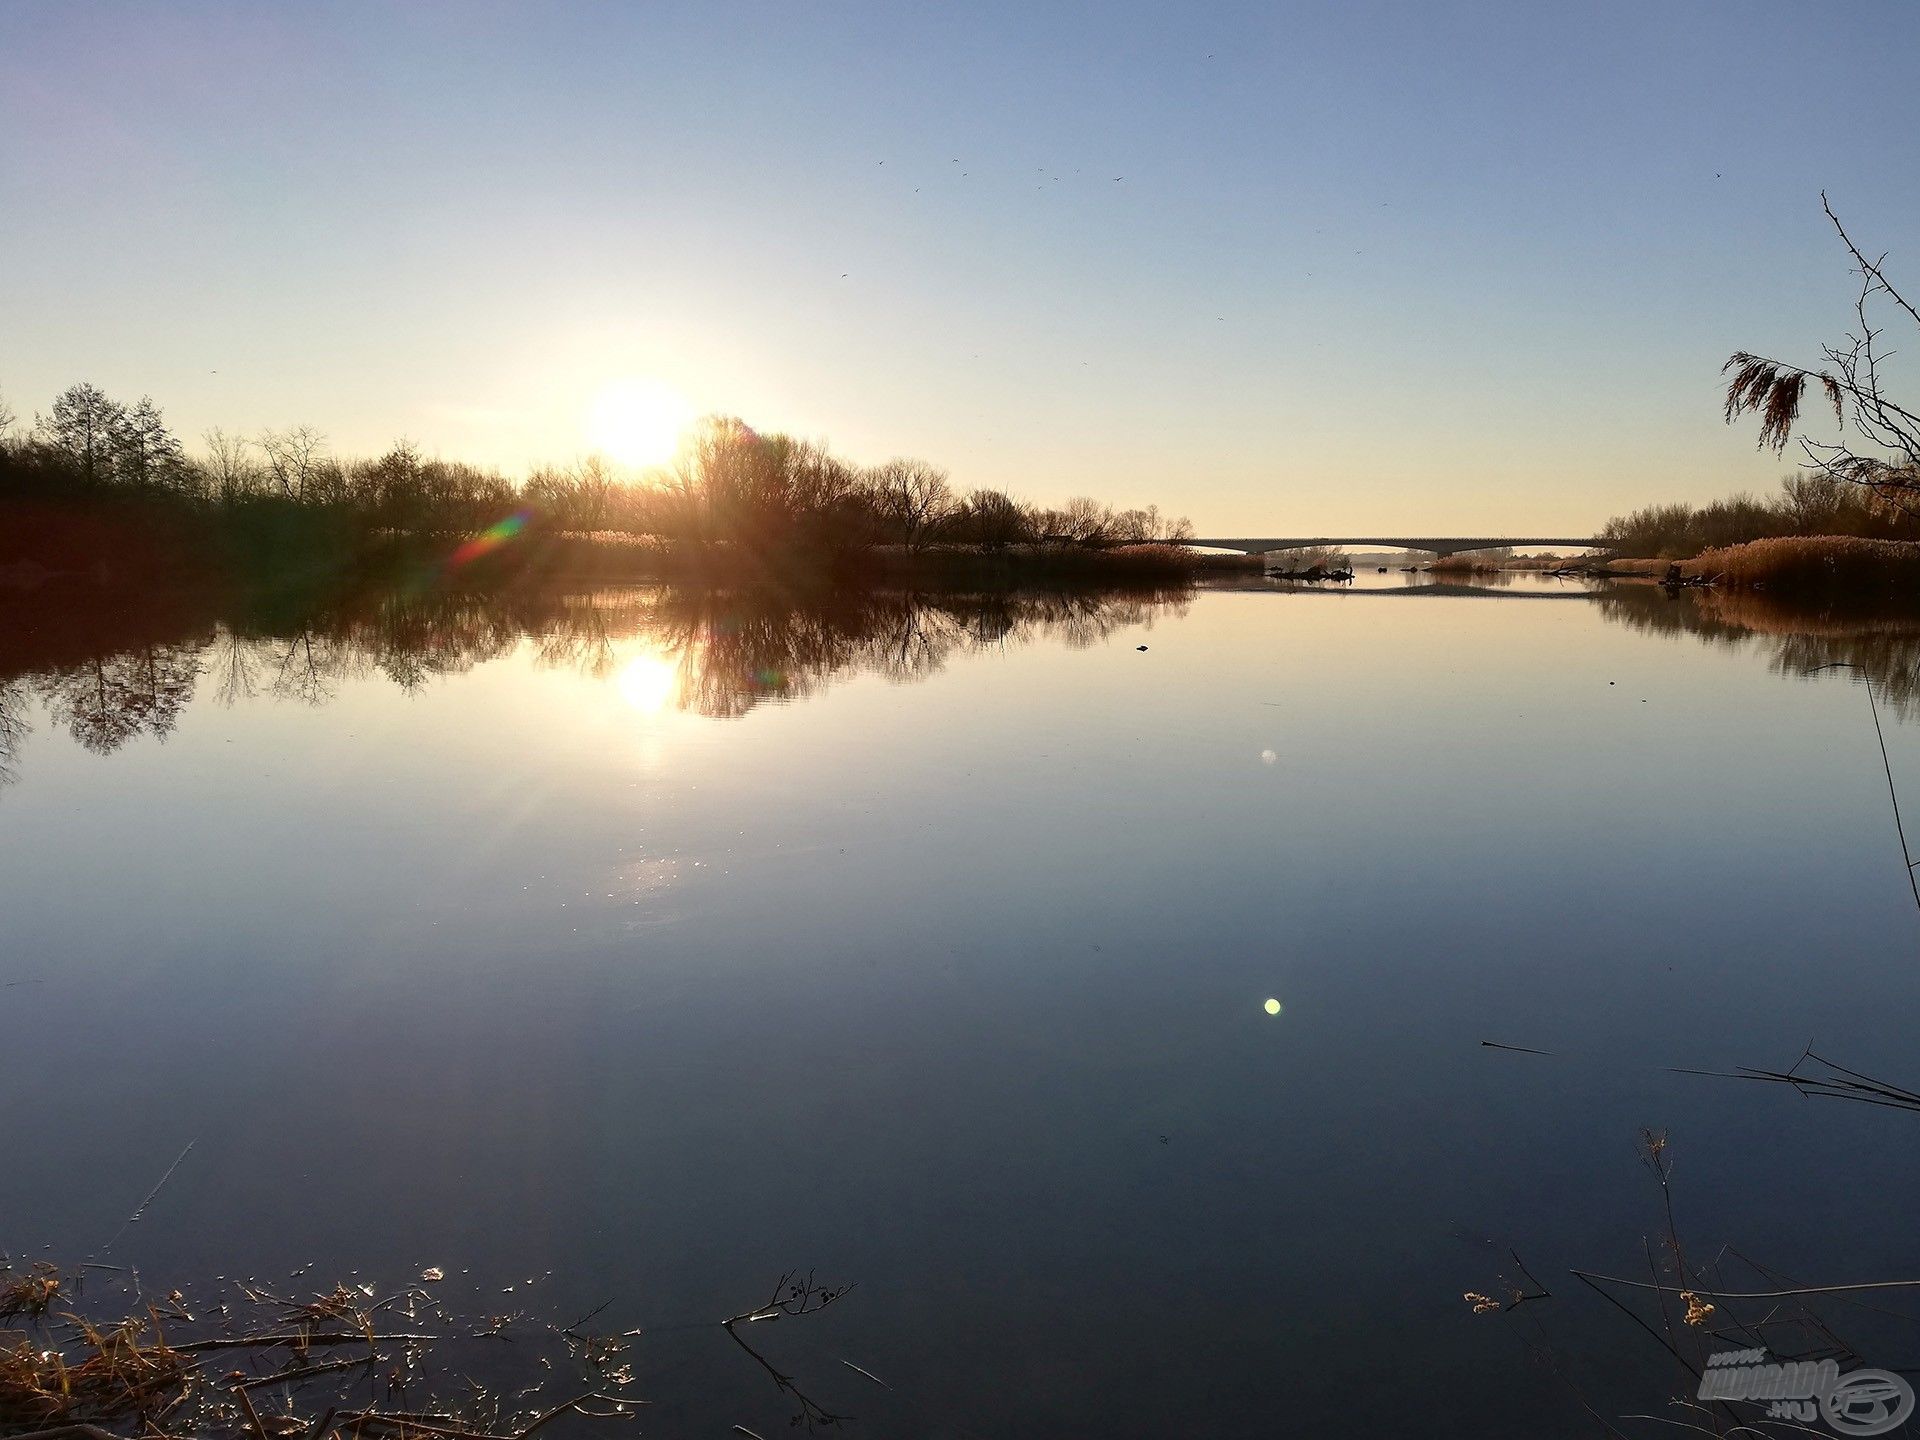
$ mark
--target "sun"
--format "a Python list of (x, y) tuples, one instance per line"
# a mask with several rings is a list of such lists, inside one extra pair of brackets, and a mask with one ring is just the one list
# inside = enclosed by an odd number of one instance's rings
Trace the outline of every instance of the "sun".
[(588, 416), (586, 430), (589, 446), (628, 466), (659, 465), (673, 457), (682, 433), (694, 418), (693, 408), (683, 395), (667, 383), (647, 377), (627, 377), (606, 382), (596, 394)]

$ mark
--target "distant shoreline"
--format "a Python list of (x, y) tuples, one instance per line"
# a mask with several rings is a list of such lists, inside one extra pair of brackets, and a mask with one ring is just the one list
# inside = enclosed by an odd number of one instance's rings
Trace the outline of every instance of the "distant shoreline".
[(1261, 573), (1260, 556), (1207, 554), (1170, 544), (1021, 543), (999, 546), (952, 544), (847, 546), (808, 552), (794, 547), (757, 549), (726, 542), (698, 545), (614, 532), (582, 533), (529, 526), (503, 539), (490, 532), (370, 532), (296, 516), (294, 522), (254, 525), (179, 515), (162, 507), (15, 502), (0, 505), (0, 595), (74, 586), (128, 592), (168, 588), (250, 589), (369, 584), (596, 584), (650, 582), (965, 585), (1168, 583), (1215, 573)]

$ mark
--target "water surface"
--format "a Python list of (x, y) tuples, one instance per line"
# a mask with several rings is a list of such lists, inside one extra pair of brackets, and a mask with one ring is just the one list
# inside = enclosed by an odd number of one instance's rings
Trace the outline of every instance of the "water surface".
[[(1570, 1266), (1643, 1279), (1665, 1223), (1637, 1133), (1670, 1131), (1675, 1203), (1691, 1259), (1731, 1246), (1805, 1282), (1920, 1275), (1912, 1118), (1674, 1070), (1790, 1065), (1808, 1043), (1860, 1070), (1912, 1085), (1920, 939), (1861, 676), (1875, 678), (1896, 781), (1920, 796), (1920, 736), (1901, 713), (1920, 674), (1920, 631), (1905, 622), (1813, 620), (1648, 588), (1597, 594), (1556, 582), (1434, 588), (1394, 574), (1333, 594), (1262, 585), (1181, 596), (788, 597), (638, 589), (559, 598), (397, 597), (320, 618), (155, 605), (102, 617), (9, 600), (0, 668), (10, 782), (0, 789), (0, 1011), (6, 1026), (0, 1249), (73, 1261), (102, 1251), (167, 1284), (213, 1275), (403, 1280), (438, 1264), (480, 1304), (563, 1319), (611, 1298), (608, 1321), (654, 1331), (635, 1350), (653, 1434), (774, 1433), (792, 1407), (709, 1323), (753, 1305), (789, 1266), (857, 1287), (842, 1303), (768, 1338), (782, 1367), (860, 1434), (1006, 1436), (1424, 1432), (1532, 1436), (1660, 1405), (1672, 1378), (1656, 1343), (1570, 1277)], [(1554, 1295), (1506, 1315), (1474, 1316), (1462, 1293), (1498, 1291), (1514, 1252)], [(1847, 1338), (1883, 1366), (1911, 1357), (1913, 1329), (1863, 1312)], [(190, 1141), (194, 1146), (135, 1226), (124, 1221)]]

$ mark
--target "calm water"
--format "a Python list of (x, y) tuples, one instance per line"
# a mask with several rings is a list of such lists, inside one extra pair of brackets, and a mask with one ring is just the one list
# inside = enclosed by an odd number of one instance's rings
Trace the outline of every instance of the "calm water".
[[(5, 601), (0, 673), (12, 782), (0, 789), (1, 1249), (74, 1261), (99, 1251), (167, 1286), (210, 1275), (406, 1280), (435, 1264), (478, 1306), (564, 1320), (610, 1298), (607, 1324), (652, 1329), (635, 1350), (652, 1435), (776, 1434), (791, 1405), (710, 1323), (756, 1304), (786, 1267), (857, 1286), (838, 1307), (764, 1337), (779, 1366), (860, 1434), (1005, 1437), (1402, 1433), (1538, 1436), (1662, 1406), (1671, 1378), (1657, 1343), (1567, 1274), (1572, 1266), (1643, 1280), (1663, 1228), (1657, 1183), (1635, 1154), (1641, 1126), (1671, 1131), (1675, 1206), (1691, 1260), (1734, 1249), (1804, 1283), (1920, 1276), (1920, 1117), (1670, 1069), (1790, 1065), (1807, 1043), (1859, 1071), (1914, 1084), (1920, 932), (1857, 672), (1798, 673), (1837, 658), (1872, 667), (1896, 777), (1920, 808), (1920, 732), (1900, 716), (1920, 672), (1920, 626), (1811, 621), (1648, 589), (1601, 596), (1543, 581), (1460, 595), (1406, 588), (1398, 574), (1351, 593), (1204, 592), (1187, 599), (847, 600), (821, 611), (764, 598), (629, 591), (547, 600), (392, 602), (317, 621), (162, 604), (110, 618)], [(1920, 1357), (1914, 1327), (1846, 1308), (1832, 1316), (1870, 1364)], [(1462, 1292), (1499, 1290), (1511, 1248), (1554, 1295), (1506, 1315), (1473, 1316)], [(125, 1219), (193, 1141), (137, 1225)]]

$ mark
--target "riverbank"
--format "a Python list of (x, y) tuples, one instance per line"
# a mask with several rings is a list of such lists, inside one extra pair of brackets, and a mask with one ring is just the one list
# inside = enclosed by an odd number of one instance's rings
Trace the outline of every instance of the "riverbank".
[[(1874, 600), (1920, 594), (1920, 541), (1873, 539), (1840, 535), (1765, 538), (1702, 551), (1691, 558), (1604, 558), (1566, 563), (1564, 572), (1593, 577), (1671, 579), (1723, 588), (1771, 590), (1825, 599), (1850, 596)], [(1523, 561), (1491, 565), (1462, 556), (1443, 559), (1424, 568), (1435, 573), (1492, 573), (1539, 570), (1539, 564)]]
[(1846, 536), (1815, 536), (1763, 539), (1729, 547), (1710, 549), (1678, 565), (1682, 577), (1724, 587), (1761, 589), (1810, 594), (1849, 594), (1872, 597), (1920, 593), (1920, 542), (1868, 539)]
[(0, 592), (29, 593), (48, 587), (129, 593), (188, 588), (219, 592), (335, 589), (367, 584), (428, 586), (458, 581), (576, 586), (664, 581), (710, 584), (887, 585), (965, 585), (1177, 583), (1203, 574), (1260, 569), (1260, 557), (1208, 554), (1169, 544), (1110, 545), (1056, 541), (994, 545), (851, 545), (814, 548), (685, 543), (609, 531), (566, 531), (516, 517), (481, 532), (368, 530), (336, 517), (266, 507), (218, 517), (196, 516), (168, 504), (117, 503), (101, 505), (14, 502), (0, 507)]

